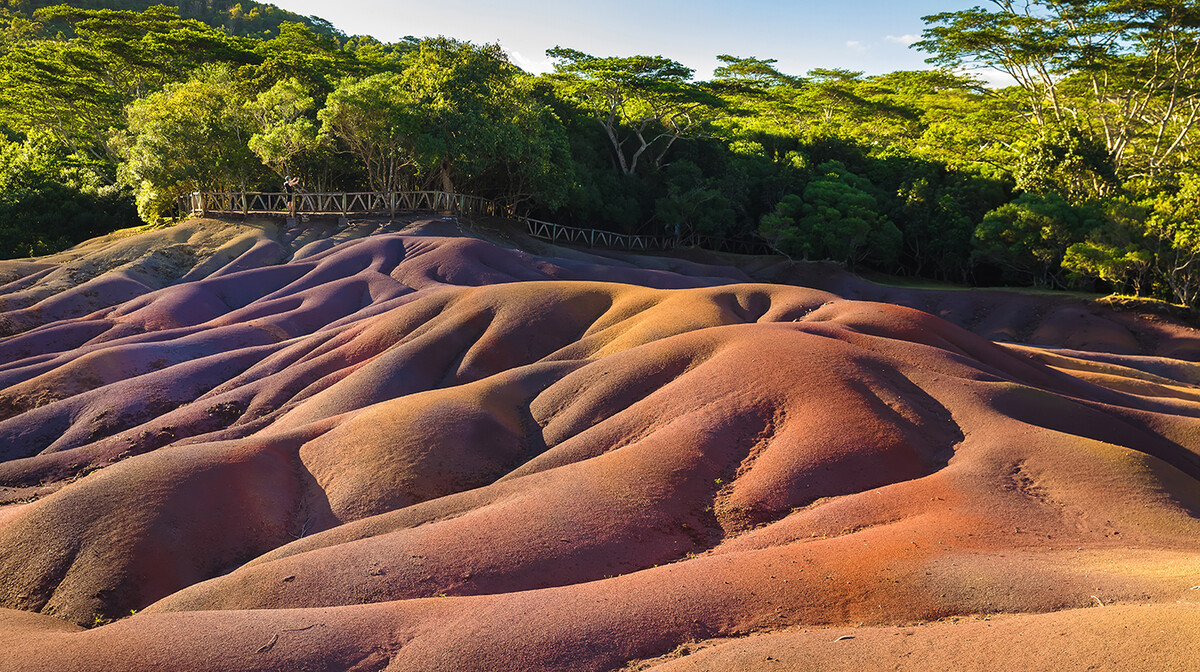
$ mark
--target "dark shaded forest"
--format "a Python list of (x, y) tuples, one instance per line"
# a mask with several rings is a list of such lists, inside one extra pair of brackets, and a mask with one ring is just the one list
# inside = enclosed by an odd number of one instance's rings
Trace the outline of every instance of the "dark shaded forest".
[[(563, 47), (551, 50), (555, 71), (536, 77), (511, 64), (500, 45), (477, 45), (446, 38), (408, 38), (392, 44), (342, 33), (319, 18), (297, 16), (261, 3), (184, 2), (176, 6), (120, 1), (53, 4), (12, 0), (0, 14), (0, 257), (42, 255), (109, 231), (173, 216), (178, 196), (197, 190), (279, 190), (284, 175), (299, 176), (308, 190), (449, 190), (492, 198), (546, 220), (625, 232), (758, 238), (795, 259), (838, 261), (853, 269), (974, 285), (1017, 285), (1134, 294), (1194, 307), (1200, 302), (1200, 176), (1195, 128), (1200, 113), (1200, 2), (1032, 1), (1028, 12), (1005, 1), (928, 17), (920, 48), (937, 69), (873, 75), (833, 68), (784, 74), (769, 57), (723, 55), (711, 81), (698, 81), (690, 68), (662, 56), (594, 56)], [(1002, 70), (1015, 85), (988, 89), (964, 67)]]

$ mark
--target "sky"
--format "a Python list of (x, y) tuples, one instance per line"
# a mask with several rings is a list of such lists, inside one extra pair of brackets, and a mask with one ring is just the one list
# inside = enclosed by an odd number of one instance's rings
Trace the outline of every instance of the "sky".
[(662, 55), (694, 69), (698, 80), (710, 78), (719, 54), (777, 60), (776, 68), (787, 74), (802, 75), (814, 68), (842, 68), (874, 75), (900, 70), (924, 69), (927, 55), (907, 46), (918, 39), (924, 26), (921, 16), (984, 4), (979, 0), (749, 0), (719, 2), (714, 0), (510, 0), (501, 3), (464, 0), (274, 0), (273, 4), (298, 14), (319, 16), (349, 35), (365, 34), (390, 43), (409, 35), (420, 37), (445, 36), (479, 44), (499, 42), (513, 62), (529, 72), (540, 73), (552, 69), (544, 51), (558, 45), (598, 56)]

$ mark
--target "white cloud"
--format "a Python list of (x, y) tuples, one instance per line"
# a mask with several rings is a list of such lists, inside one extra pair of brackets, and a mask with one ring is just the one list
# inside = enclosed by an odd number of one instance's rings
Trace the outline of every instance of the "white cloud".
[(967, 75), (982, 81), (985, 87), (993, 89), (999, 89), (1017, 85), (1016, 80), (1006, 73), (989, 68), (967, 69), (963, 68), (958, 70), (959, 74)]
[(534, 74), (543, 74), (553, 71), (553, 62), (548, 58), (535, 59), (527, 58), (517, 51), (510, 49), (507, 53), (511, 62), (527, 72)]
[(845, 44), (848, 49), (859, 52), (866, 52), (870, 47), (859, 41), (847, 41)]
[(887, 35), (884, 39), (890, 42), (901, 44), (905, 46), (910, 46), (920, 40), (920, 36), (913, 34), (907, 34), (899, 36)]

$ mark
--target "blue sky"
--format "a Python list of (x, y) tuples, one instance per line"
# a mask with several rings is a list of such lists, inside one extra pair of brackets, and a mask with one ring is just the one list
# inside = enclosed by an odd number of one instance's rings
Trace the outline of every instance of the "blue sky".
[(712, 0), (606, 0), (587, 2), (540, 0), (512, 0), (502, 3), (474, 0), (274, 0), (276, 5), (299, 14), (320, 16), (348, 34), (369, 34), (383, 41), (394, 41), (407, 35), (420, 37), (441, 35), (478, 43), (499, 42), (517, 64), (535, 73), (550, 69), (544, 50), (559, 45), (599, 56), (662, 55), (694, 68), (698, 79), (709, 78), (719, 53), (777, 59), (779, 69), (790, 74), (803, 74), (815, 67), (839, 67), (874, 74), (925, 67), (925, 54), (907, 47), (924, 28), (921, 16), (988, 3), (983, 0), (746, 0), (722, 3)]

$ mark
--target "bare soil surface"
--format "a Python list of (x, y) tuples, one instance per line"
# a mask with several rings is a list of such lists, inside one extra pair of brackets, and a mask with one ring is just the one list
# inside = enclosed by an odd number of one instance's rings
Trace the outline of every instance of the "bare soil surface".
[(891, 670), (1189, 670), (1200, 636), (1200, 333), (1175, 317), (1082, 299), (995, 291), (909, 289), (868, 283), (834, 267), (762, 259), (646, 257), (558, 248), (497, 229), (472, 230), (451, 217), (349, 223), (192, 220), (167, 229), (97, 239), (52, 257), (0, 264), (0, 670)]

